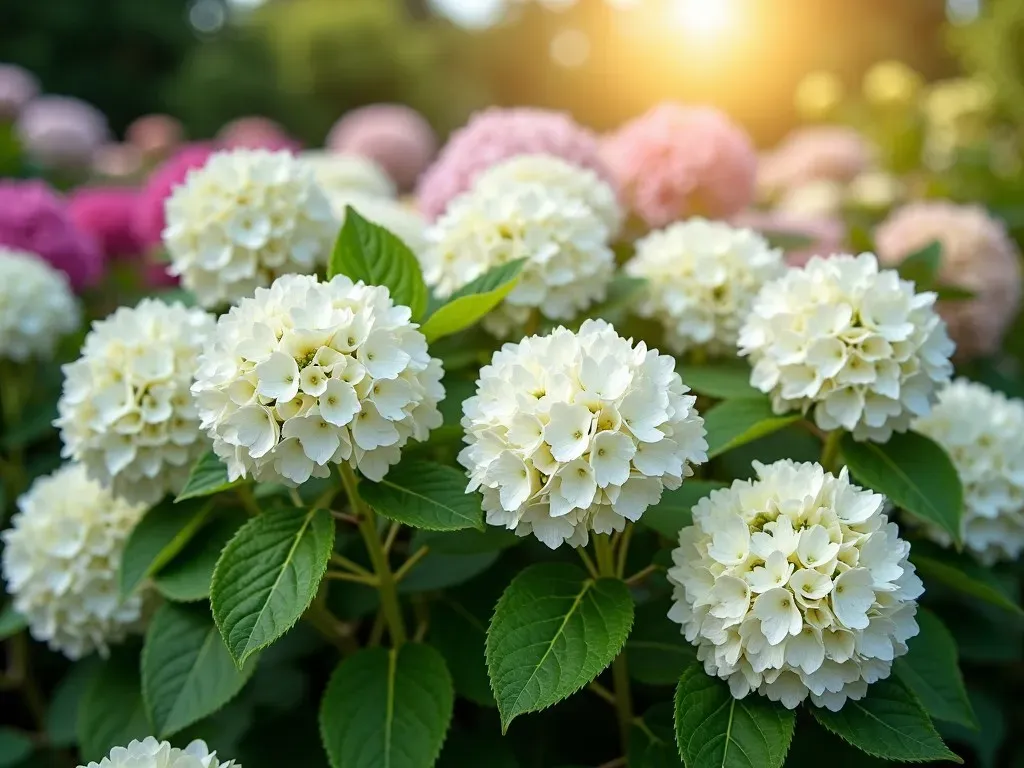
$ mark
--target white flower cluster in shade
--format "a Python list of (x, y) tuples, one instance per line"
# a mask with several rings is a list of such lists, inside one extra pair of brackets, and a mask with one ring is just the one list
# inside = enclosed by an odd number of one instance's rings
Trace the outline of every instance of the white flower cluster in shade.
[[(962, 526), (963, 539), (967, 548), (988, 566), (1002, 560), (1016, 560), (1024, 549), (1024, 402), (993, 391), (981, 384), (959, 379), (939, 393), (938, 400), (930, 414), (914, 422), (913, 429), (939, 443), (949, 455), (963, 484), (965, 505)], [(926, 530), (932, 539), (945, 546), (952, 545), (951, 537), (936, 526), (928, 524)]]
[(141, 629), (144, 598), (137, 593), (124, 599), (120, 598), (118, 573), (126, 541), (146, 508), (119, 499), (87, 476), (83, 466), (69, 463), (50, 475), (39, 478), (18, 501), (19, 510), (11, 517), (11, 526), (0, 535), (4, 544), (2, 560), (4, 580), (16, 611), (26, 619), (31, 635), (74, 661), (95, 651), (106, 654), (110, 645), (122, 641), (129, 632)]
[(213, 331), (215, 318), (202, 310), (145, 298), (135, 308), (121, 307), (104, 320), (95, 322), (85, 340), (79, 360), (63, 367), (64, 381), (55, 424), (61, 429), (62, 455), (82, 463), (93, 478), (130, 502), (153, 504), (168, 492), (179, 493), (187, 480), (191, 466), (210, 445), (200, 430), (198, 412), (190, 390), (200, 350)]
[(162, 237), (172, 263), (167, 272), (180, 276), (184, 287), (193, 292), (204, 307), (220, 307), (252, 294), (255, 288), (268, 286), (279, 275), (291, 273), (312, 273), (327, 260), (339, 226), (327, 197), (316, 182), (311, 167), (286, 152), (240, 149), (214, 154), (204, 167), (190, 171), (185, 183), (175, 188), (166, 204), (166, 225)]
[(230, 479), (252, 475), (257, 481), (279, 481), (298, 486), (311, 476), (328, 477), (332, 465), (347, 461), (371, 480), (380, 480), (400, 458), (401, 449), (410, 438), (421, 441), (442, 421), (436, 404), (444, 397), (441, 362), (428, 356), (426, 340), (411, 320), (409, 307), (394, 305), (386, 288), (355, 283), (343, 275), (322, 283), (312, 276), (286, 275), (238, 304), (219, 319), (210, 343), (201, 355), (193, 389), (204, 428), (212, 439), (215, 452), (225, 461)]
[(153, 737), (148, 737), (142, 741), (134, 740), (125, 747), (114, 747), (109, 754), (100, 761), (78, 766), (78, 768), (243, 768), (233, 760), (223, 762), (218, 759), (215, 751), (211, 751), (203, 740), (194, 740), (183, 749), (172, 747), (168, 741), (161, 742)]
[[(611, 234), (603, 216), (590, 205), (592, 200), (614, 195), (609, 186), (587, 170), (576, 169), (561, 183), (519, 178), (515, 168), (506, 171), (506, 163), (517, 163), (515, 158), (494, 168), (464, 194), (457, 196), (427, 233), (428, 246), (420, 256), (425, 279), (437, 296), (443, 299), (495, 266), (526, 258), (518, 283), (502, 303), (484, 318), (483, 327), (498, 337), (506, 337), (522, 331), (534, 310), (551, 320), (567, 320), (604, 298), (614, 270), (614, 255), (609, 245)], [(538, 158), (534, 161), (551, 163), (556, 180), (566, 164), (553, 158)]]
[(950, 380), (953, 371), (950, 359), (954, 346), (934, 308), (936, 294), (929, 292), (915, 293), (914, 285), (891, 270), (879, 271), (875, 255), (867, 253), (813, 258), (802, 268), (789, 270), (782, 278), (766, 284), (758, 295), (738, 338), (740, 354), (749, 356), (752, 363), (751, 385), (771, 395), (775, 412), (812, 411), (815, 422), (822, 430), (846, 429), (858, 440), (886, 441), (894, 431), (906, 432), (913, 418), (927, 414), (936, 398), (936, 389)]
[(300, 160), (308, 165), (312, 170), (316, 180), (338, 214), (344, 210), (344, 202), (350, 195), (363, 195), (377, 197), (393, 198), (396, 194), (396, 186), (384, 169), (372, 160), (360, 155), (329, 152), (330, 151), (304, 151), (300, 156)]
[(80, 310), (65, 273), (52, 268), (41, 257), (0, 246), (0, 358), (21, 362), (50, 359), (61, 336), (76, 330), (80, 317)]
[(686, 639), (694, 644), (708, 674), (727, 680), (736, 699), (755, 691), (792, 709), (809, 696), (814, 704), (837, 712), (848, 699), (863, 699), (871, 683), (889, 676), (893, 660), (907, 652), (907, 640), (917, 634), (916, 600), (924, 590), (908, 557), (910, 547), (882, 511), (885, 498), (850, 483), (845, 468), (838, 477), (825, 472), (820, 465), (783, 460), (767, 466), (754, 461), (758, 479), (734, 482), (731, 488), (713, 491), (693, 507), (693, 525), (683, 528), (668, 577), (674, 588), (670, 619), (681, 624)]
[(658, 503), (664, 488), (675, 489), (706, 456), (705, 424), (694, 408), (695, 399), (681, 381), (672, 358), (620, 337), (604, 320), (586, 320), (577, 334), (560, 327), (547, 336), (533, 336), (503, 347), (481, 371), (475, 395), (463, 403), (467, 446), (458, 457), (471, 479), (467, 490), (482, 489), (487, 522), (525, 536), (532, 533), (552, 549), (567, 541), (572, 547), (587, 545), (590, 531), (605, 533), (623, 530), (627, 520), (636, 522), (650, 505)]
[(674, 353), (681, 354), (695, 348), (703, 349), (713, 355), (734, 355), (739, 331), (761, 286), (786, 272), (782, 250), (770, 246), (762, 236), (749, 229), (736, 228), (724, 223), (695, 218), (651, 233), (637, 242), (635, 256), (625, 267), (626, 274), (647, 280), (636, 310), (641, 316), (660, 320), (665, 329), (668, 344)]

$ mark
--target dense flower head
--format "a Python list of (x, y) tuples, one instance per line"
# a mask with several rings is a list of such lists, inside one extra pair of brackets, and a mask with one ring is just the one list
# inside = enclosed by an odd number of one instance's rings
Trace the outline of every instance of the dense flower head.
[(810, 411), (821, 430), (846, 429), (858, 440), (887, 441), (893, 431), (906, 432), (913, 418), (927, 414), (936, 398), (936, 389), (950, 379), (953, 370), (949, 359), (954, 347), (934, 307), (936, 295), (930, 292), (915, 293), (914, 285), (891, 270), (881, 270), (873, 253), (811, 258), (803, 268), (792, 268), (782, 277), (763, 286), (739, 335), (740, 354), (750, 356), (752, 364), (751, 385), (771, 395), (775, 412)]
[(651, 233), (637, 242), (635, 256), (626, 266), (626, 274), (646, 280), (637, 308), (641, 316), (660, 320), (665, 329), (668, 346), (677, 355), (694, 348), (701, 348), (714, 355), (734, 355), (740, 326), (746, 318), (755, 297), (764, 283), (780, 276), (785, 271), (782, 250), (771, 247), (763, 237), (749, 229), (739, 229), (724, 223), (695, 218)]
[(0, 63), (0, 120), (9, 120), (15, 118), (26, 104), (30, 102), (39, 93), (39, 84), (37, 80), (29, 71), (18, 65)]
[(59, 96), (41, 96), (28, 103), (20, 112), (17, 123), (17, 133), (27, 153), (38, 162), (47, 167), (78, 169), (88, 168), (96, 151), (109, 137), (109, 129), (105, 116), (93, 106), (76, 98)]
[(146, 508), (118, 499), (88, 476), (83, 466), (69, 463), (51, 474), (37, 479), (18, 501), (18, 511), (11, 517), (11, 527), (0, 534), (4, 545), (2, 558), (3, 576), (15, 609), (26, 619), (31, 635), (74, 661), (97, 650), (105, 655), (111, 646), (139, 628), (143, 615), (143, 596), (136, 593), (122, 600), (119, 590), (119, 568), (127, 539)]
[(424, 218), (414, 207), (399, 200), (372, 195), (353, 194), (348, 196), (340, 213), (342, 225), (344, 224), (345, 207), (350, 207), (357, 211), (363, 218), (388, 230), (399, 238), (416, 254), (422, 254), (427, 247), (427, 234), (428, 224)]
[(944, 201), (922, 201), (909, 204), (897, 210), (878, 227), (875, 237), (880, 260), (889, 265), (896, 265), (907, 256), (936, 241), (942, 245), (939, 279), (941, 283), (961, 287), (973, 293), (974, 299), (942, 302), (938, 306), (939, 313), (947, 321), (950, 335), (957, 344), (957, 360), (967, 360), (996, 353), (1021, 304), (1022, 286), (1020, 255), (1002, 223), (992, 217), (979, 205), (960, 205)]
[(676, 489), (706, 457), (705, 424), (694, 408), (695, 399), (676, 372), (673, 358), (621, 337), (603, 320), (585, 320), (577, 334), (562, 327), (545, 336), (531, 336), (515, 344), (505, 344), (481, 370), (475, 395), (463, 403), (467, 447), (458, 456), (470, 479), (468, 490), (481, 489), (488, 524), (512, 529), (520, 536), (534, 535), (552, 549), (567, 541), (573, 547), (586, 545), (591, 531), (601, 534), (624, 530), (626, 521), (637, 521), (648, 507), (659, 502), (663, 489)]
[[(958, 379), (939, 393), (938, 400), (931, 413), (913, 423), (914, 430), (931, 438), (941, 445), (953, 461), (964, 489), (964, 511), (961, 528), (964, 545), (987, 566), (1001, 560), (1016, 560), (1024, 548), (1024, 441), (1024, 401), (1009, 398), (982, 385), (965, 379)], [(932, 539), (945, 546), (953, 544), (949, 535), (934, 525), (926, 525), (925, 529)]]
[(125, 138), (127, 142), (136, 148), (147, 157), (164, 157), (177, 148), (182, 142), (184, 135), (184, 130), (180, 120), (172, 116), (164, 114), (149, 114), (136, 119), (126, 128)]
[(203, 740), (194, 740), (183, 749), (172, 747), (170, 743), (165, 741), (161, 742), (152, 736), (140, 741), (135, 739), (125, 747), (114, 747), (109, 754), (100, 761), (78, 766), (78, 768), (243, 768), (233, 760), (224, 762), (218, 758), (215, 751), (211, 751)]
[(162, 234), (166, 224), (165, 211), (166, 202), (175, 188), (184, 183), (190, 171), (203, 167), (214, 152), (214, 148), (209, 144), (201, 143), (192, 143), (183, 146), (163, 163), (153, 171), (140, 191), (136, 208), (135, 223), (136, 234), (142, 244), (147, 248), (153, 248), (162, 244)]
[(300, 159), (312, 168), (314, 176), (331, 203), (336, 215), (340, 218), (347, 200), (353, 195), (359, 195), (390, 198), (396, 195), (395, 185), (384, 169), (372, 160), (359, 155), (319, 151), (306, 151), (300, 155)]
[(134, 188), (109, 186), (82, 186), (73, 191), (68, 200), (68, 207), (71, 218), (79, 230), (89, 234), (97, 241), (106, 259), (121, 259), (138, 256), (143, 249), (137, 237), (134, 224), (138, 194)]
[(437, 138), (431, 126), (421, 114), (408, 106), (397, 104), (373, 104), (349, 112), (335, 123), (328, 135), (326, 145), (335, 152), (348, 153), (364, 156), (384, 168), (398, 186), (404, 190), (411, 188), (430, 163), (437, 150)]
[(670, 619), (681, 624), (684, 637), (694, 644), (708, 674), (727, 680), (734, 697), (742, 698), (753, 690), (792, 709), (809, 696), (814, 704), (837, 712), (847, 701), (864, 698), (870, 684), (889, 676), (893, 660), (907, 652), (907, 640), (917, 635), (916, 601), (924, 589), (908, 557), (910, 546), (882, 511), (886, 498), (851, 484), (845, 467), (837, 477), (824, 471), (820, 465), (783, 460), (770, 465), (754, 462), (757, 479), (735, 481), (730, 488), (713, 491), (692, 508), (693, 524), (682, 529), (668, 578), (674, 589)]
[(190, 391), (198, 356), (216, 324), (214, 318), (202, 310), (145, 298), (135, 308), (121, 307), (108, 317), (94, 323), (83, 344), (80, 359), (63, 367), (64, 381), (55, 424), (61, 429), (64, 456), (83, 463), (90, 475), (117, 495), (137, 503), (153, 504), (167, 493), (182, 490), (192, 465), (210, 445), (200, 431), (198, 413)]
[(786, 263), (791, 266), (804, 266), (812, 256), (834, 254), (842, 251), (847, 237), (846, 226), (840, 218), (833, 216), (814, 216), (796, 215), (775, 210), (771, 211), (747, 210), (732, 218), (731, 222), (737, 226), (748, 227), (767, 236), (775, 235), (789, 235), (806, 239), (807, 243), (784, 248)]
[(284, 151), (295, 152), (301, 148), (301, 144), (287, 134), (284, 128), (274, 120), (260, 116), (244, 116), (231, 121), (223, 126), (217, 135), (217, 144), (224, 149), (259, 149), (271, 151)]
[(77, 329), (80, 310), (65, 274), (51, 267), (42, 259), (32, 254), (0, 246), (0, 357), (18, 362), (51, 358), (61, 336)]
[(185, 288), (193, 292), (202, 306), (220, 306), (251, 295), (256, 288), (268, 286), (277, 276), (292, 273), (312, 273), (327, 260), (339, 226), (326, 196), (316, 181), (310, 168), (287, 152), (242, 149), (215, 153), (202, 169), (191, 171), (182, 185), (174, 189), (166, 205), (167, 224), (162, 236), (172, 263), (169, 272), (180, 277)]
[(602, 148), (602, 156), (609, 166), (622, 195), (634, 212), (650, 226), (663, 227), (679, 219), (694, 215), (705, 215), (711, 218), (726, 218), (744, 209), (754, 198), (758, 156), (748, 135), (724, 114), (713, 108), (664, 103), (626, 124), (606, 139)]
[[(525, 257), (518, 283), (499, 306), (485, 317), (483, 326), (498, 337), (522, 330), (534, 310), (550, 319), (567, 320), (604, 297), (614, 270), (614, 255), (609, 244), (610, 233), (600, 215), (587, 203), (596, 193), (582, 194), (565, 186), (554, 186), (541, 182), (502, 178), (476, 185), (458, 197), (427, 232), (428, 246), (421, 256), (425, 280), (442, 299), (496, 266)], [(591, 182), (604, 185), (595, 175)]]
[(95, 239), (75, 226), (65, 201), (43, 181), (0, 180), (0, 245), (36, 254), (55, 268), (67, 274), (75, 291), (79, 291), (96, 283), (102, 275), (104, 267), (103, 253)]
[(327, 477), (333, 464), (348, 463), (376, 482), (399, 460), (402, 448), (410, 438), (423, 442), (442, 421), (436, 404), (444, 397), (441, 362), (428, 356), (426, 340), (412, 321), (409, 307), (394, 304), (386, 288), (355, 283), (341, 275), (321, 284), (314, 276), (284, 275), (267, 288), (261, 288), (220, 317), (211, 342), (200, 357), (194, 392), (203, 424), (232, 479), (252, 475), (257, 481), (274, 480), (298, 486), (311, 476)]
[(873, 151), (865, 137), (854, 129), (842, 126), (813, 126), (802, 128), (790, 134), (779, 146), (762, 158), (759, 170), (758, 184), (764, 189), (777, 192), (789, 190), (814, 181), (848, 182), (868, 168), (872, 160)]
[(480, 173), (503, 160), (522, 154), (545, 154), (560, 158), (574, 165), (590, 169), (610, 184), (612, 177), (600, 158), (598, 141), (590, 131), (576, 123), (568, 114), (533, 108), (492, 108), (475, 114), (465, 126), (453, 134), (434, 163), (419, 182), (418, 201), (421, 209), (430, 219), (439, 216), (455, 197), (469, 189)]

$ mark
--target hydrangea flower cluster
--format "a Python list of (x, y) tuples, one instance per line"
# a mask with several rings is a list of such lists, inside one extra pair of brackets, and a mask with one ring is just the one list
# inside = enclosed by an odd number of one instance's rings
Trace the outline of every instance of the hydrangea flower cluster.
[[(553, 159), (551, 174), (531, 174), (530, 180), (518, 180), (518, 160), (511, 160), (512, 167), (499, 166), (466, 193), (453, 200), (447, 211), (427, 232), (428, 246), (421, 256), (425, 280), (442, 299), (494, 267), (521, 258), (527, 259), (517, 284), (500, 305), (483, 319), (483, 327), (501, 338), (522, 330), (534, 309), (549, 319), (567, 320), (604, 297), (614, 269), (614, 255), (609, 245), (610, 233), (601, 214), (589, 204), (591, 200), (606, 200), (615, 194), (593, 174), (583, 171), (574, 176)], [(563, 178), (562, 184), (552, 184), (539, 180), (540, 175)], [(588, 185), (603, 187), (588, 192)]]
[(94, 762), (77, 768), (243, 768), (233, 760), (223, 762), (218, 759), (215, 751), (211, 751), (205, 742), (201, 740), (192, 741), (183, 749), (172, 747), (170, 743), (157, 741), (155, 737), (148, 737), (142, 741), (134, 740), (125, 747), (116, 747), (98, 763)]
[(308, 151), (300, 154), (300, 159), (312, 168), (315, 179), (331, 203), (336, 216), (340, 219), (347, 201), (353, 195), (394, 198), (396, 191), (395, 184), (381, 167), (368, 158), (352, 154), (343, 154), (320, 151)]
[(927, 414), (936, 398), (936, 389), (950, 380), (953, 371), (950, 359), (954, 346), (934, 308), (936, 294), (929, 292), (915, 293), (914, 285), (891, 270), (880, 271), (874, 254), (865, 253), (855, 256), (813, 257), (802, 269), (791, 269), (782, 277), (763, 286), (739, 335), (740, 354), (752, 358), (751, 386), (771, 395), (775, 412), (812, 411), (815, 422), (822, 430), (846, 429), (858, 440), (887, 441), (893, 432), (907, 431), (913, 418)]
[(808, 244), (785, 250), (785, 262), (791, 266), (803, 266), (815, 255), (830, 254), (842, 252), (847, 235), (846, 224), (837, 216), (806, 216), (789, 214), (777, 210), (765, 211), (749, 209), (730, 219), (735, 226), (747, 227), (766, 235), (777, 233), (797, 235), (807, 239)]
[(726, 224), (697, 218), (671, 225), (667, 229), (653, 232), (636, 242), (636, 255), (625, 267), (626, 274), (647, 280), (637, 308), (641, 316), (660, 320), (665, 329), (668, 346), (677, 355), (694, 348), (701, 348), (713, 355), (734, 354), (739, 331), (761, 287), (767, 282), (781, 276), (785, 270), (782, 250), (771, 247), (763, 237), (749, 229), (739, 229)]
[[(1024, 433), (1024, 402), (993, 391), (981, 384), (959, 378), (939, 393), (938, 400), (930, 414), (913, 422), (914, 430), (933, 439), (943, 447), (953, 462), (964, 488), (963, 540), (967, 548), (988, 566), (1002, 560), (1016, 560), (1024, 549), (1024, 444), (1020, 438)], [(925, 529), (931, 538), (944, 546), (952, 545), (950, 537), (935, 525), (926, 525)]]
[(51, 267), (40, 258), (29, 253), (0, 247), (0, 357), (19, 362), (35, 359), (50, 359), (61, 336), (77, 329), (80, 315), (79, 306), (73, 294), (66, 274)]
[(184, 128), (181, 121), (170, 115), (157, 113), (140, 116), (130, 123), (125, 132), (125, 139), (128, 144), (138, 149), (141, 154), (147, 158), (162, 158), (181, 144), (184, 134)]
[(219, 146), (225, 149), (246, 149), (295, 152), (301, 149), (301, 144), (290, 136), (280, 124), (269, 118), (257, 115), (249, 115), (232, 120), (223, 126), (218, 132), (216, 139)]
[(191, 143), (181, 147), (154, 171), (148, 178), (139, 193), (134, 221), (135, 234), (145, 248), (154, 248), (162, 244), (162, 235), (166, 224), (165, 205), (175, 188), (184, 183), (192, 170), (202, 168), (214, 152), (213, 146), (203, 143)]
[(214, 154), (202, 169), (190, 172), (184, 184), (173, 191), (166, 205), (167, 225), (162, 235), (171, 259), (170, 273), (181, 277), (183, 285), (194, 293), (202, 306), (221, 306), (252, 294), (255, 288), (268, 286), (279, 274), (311, 273), (327, 259), (337, 231), (337, 222), (326, 196), (315, 180), (311, 169), (289, 153), (245, 149)]
[(758, 170), (758, 185), (768, 192), (776, 193), (794, 189), (806, 184), (818, 181), (847, 183), (869, 168), (873, 159), (873, 150), (865, 137), (854, 129), (842, 126), (821, 125), (802, 128), (792, 133), (773, 151), (762, 158)]
[(757, 480), (735, 481), (730, 488), (713, 491), (693, 507), (693, 525), (682, 529), (668, 577), (674, 588), (670, 619), (681, 624), (684, 637), (694, 644), (708, 674), (727, 680), (734, 698), (742, 698), (753, 690), (792, 709), (809, 696), (814, 704), (837, 712), (848, 699), (863, 699), (870, 684), (889, 676), (893, 660), (907, 652), (907, 640), (917, 635), (916, 600), (924, 590), (908, 557), (910, 546), (882, 511), (886, 498), (851, 484), (845, 467), (837, 477), (824, 471), (820, 465), (783, 460), (767, 466), (755, 461)]
[(400, 458), (401, 449), (410, 438), (423, 442), (442, 421), (436, 404), (444, 397), (441, 362), (428, 356), (426, 340), (412, 321), (409, 307), (394, 305), (386, 288), (355, 283), (342, 275), (320, 284), (314, 276), (286, 275), (242, 301), (219, 319), (213, 336), (200, 358), (194, 391), (203, 425), (212, 439), (214, 450), (226, 463), (230, 479), (251, 476), (298, 486), (312, 476), (327, 477), (333, 464), (347, 462), (372, 480), (379, 481)]
[(0, 119), (7, 121), (17, 117), (18, 113), (39, 93), (39, 81), (29, 71), (20, 66), (14, 64), (0, 63)]
[(50, 475), (37, 479), (27, 493), (18, 498), (18, 511), (11, 517), (11, 527), (0, 534), (4, 545), (2, 559), (3, 576), (15, 609), (27, 620), (31, 635), (74, 661), (96, 650), (106, 655), (110, 645), (122, 641), (128, 633), (139, 629), (143, 616), (143, 596), (137, 593), (124, 599), (120, 598), (118, 571), (127, 539), (146, 508), (116, 498), (87, 475), (83, 466), (69, 463)]
[(130, 502), (153, 504), (168, 492), (177, 493), (183, 488), (192, 465), (209, 447), (200, 430), (197, 409), (189, 390), (199, 355), (215, 324), (215, 319), (202, 310), (145, 298), (135, 308), (121, 307), (105, 319), (95, 322), (84, 342), (80, 359), (63, 367), (64, 379), (55, 425), (61, 429), (63, 456), (82, 462), (91, 477)]
[(516, 344), (506, 344), (480, 372), (476, 393), (463, 404), (467, 446), (458, 457), (470, 476), (468, 490), (482, 489), (487, 522), (526, 536), (532, 533), (553, 550), (565, 541), (574, 547), (587, 545), (590, 533), (622, 531), (627, 520), (636, 522), (650, 505), (658, 503), (664, 488), (676, 489), (706, 457), (705, 424), (694, 408), (695, 399), (676, 372), (673, 358), (618, 336), (613, 327), (602, 320), (586, 320), (577, 334), (560, 327), (547, 336), (531, 336)]
[(38, 162), (47, 167), (79, 170), (88, 169), (96, 152), (108, 139), (110, 132), (105, 115), (93, 106), (77, 98), (60, 96), (45, 95), (29, 101), (20, 112), (16, 125), (18, 136), (28, 153)]
[(128, 187), (102, 186), (84, 186), (75, 190), (69, 197), (68, 208), (71, 219), (80, 230), (90, 235), (97, 241), (104, 256), (110, 260), (131, 258), (139, 255), (143, 250), (134, 226), (135, 210), (138, 194), (135, 189)]

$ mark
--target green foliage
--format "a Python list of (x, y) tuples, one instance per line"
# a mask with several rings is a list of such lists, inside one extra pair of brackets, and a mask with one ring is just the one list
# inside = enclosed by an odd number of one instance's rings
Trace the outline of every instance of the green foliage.
[(684, 383), (697, 393), (723, 400), (740, 400), (763, 399), (763, 395), (749, 384), (751, 368), (743, 360), (727, 363), (718, 363), (699, 365), (681, 365), (679, 371)]
[(647, 685), (670, 686), (677, 682), (685, 669), (695, 661), (695, 650), (683, 637), (680, 626), (667, 618), (672, 603), (666, 599), (637, 606), (634, 625), (625, 646), (629, 672), (634, 679)]
[(634, 768), (680, 768), (681, 764), (678, 751), (676, 747), (673, 726), (673, 710), (671, 704), (666, 702), (651, 707), (643, 716), (639, 723), (632, 725), (628, 748), (628, 765)]
[(145, 579), (152, 575), (182, 550), (204, 523), (211, 507), (200, 499), (187, 504), (161, 503), (149, 510), (132, 532), (125, 546), (120, 569), (119, 579), (121, 596), (126, 596), (134, 592)]
[(208, 598), (215, 566), (223, 549), (244, 522), (244, 515), (236, 510), (223, 512), (207, 525), (169, 562), (152, 577), (153, 585), (164, 598), (175, 602), (194, 602)]
[(23, 732), (7, 727), (0, 727), (0, 768), (13, 768), (31, 755), (34, 750), (34, 745), (31, 739)]
[(27, 624), (24, 618), (14, 609), (13, 605), (9, 603), (0, 612), (0, 640), (6, 639), (20, 632), (26, 628)]
[(424, 323), (421, 330), (429, 343), (467, 328), (476, 323), (501, 302), (514, 288), (525, 260), (518, 259), (511, 262), (494, 267), (456, 291), (446, 302), (435, 310)]
[(151, 734), (151, 726), (146, 717), (142, 694), (138, 649), (133, 645), (117, 649), (101, 665), (89, 682), (79, 702), (76, 731), (81, 755), (84, 761), (99, 760), (114, 746), (126, 745), (134, 739), (143, 739)]
[(930, 290), (935, 286), (941, 265), (942, 255), (942, 246), (940, 242), (936, 241), (906, 256), (896, 268), (902, 278), (914, 282), (917, 291), (923, 291)]
[(690, 478), (686, 480), (678, 489), (663, 492), (661, 499), (658, 504), (647, 509), (639, 522), (672, 541), (677, 540), (680, 529), (692, 523), (691, 510), (695, 504), (714, 490), (726, 487), (726, 484), (716, 481), (704, 481)]
[(229, 481), (227, 473), (227, 468), (218, 456), (212, 450), (205, 453), (193, 466), (184, 487), (174, 501), (179, 502), (188, 499), (208, 496), (242, 484), (244, 480)]
[(376, 512), (392, 520), (417, 528), (439, 531), (450, 531), (472, 528), (482, 531), (484, 527), (480, 496), (476, 493), (466, 493), (466, 480), (464, 474), (450, 467), (429, 462), (406, 460), (391, 469), (380, 483), (365, 481), (359, 487), (364, 498)]
[(1018, 616), (1024, 615), (1024, 610), (1010, 597), (1004, 592), (999, 581), (991, 571), (980, 566), (967, 556), (953, 554), (929, 547), (922, 543), (916, 543), (911, 551), (911, 559), (926, 583), (933, 581), (969, 596), (993, 605)]
[(727, 400), (713, 407), (704, 414), (705, 426), (707, 433), (708, 457), (713, 458), (730, 450), (777, 431), (800, 419), (799, 414), (776, 415), (772, 410), (770, 401), (763, 397), (755, 399)]

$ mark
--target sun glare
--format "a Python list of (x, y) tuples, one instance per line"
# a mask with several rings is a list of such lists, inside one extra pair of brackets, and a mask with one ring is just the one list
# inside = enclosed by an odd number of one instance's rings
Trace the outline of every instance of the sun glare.
[(735, 22), (735, 11), (734, 0), (674, 0), (673, 16), (677, 24), (692, 34), (704, 37), (717, 36), (731, 28)]

